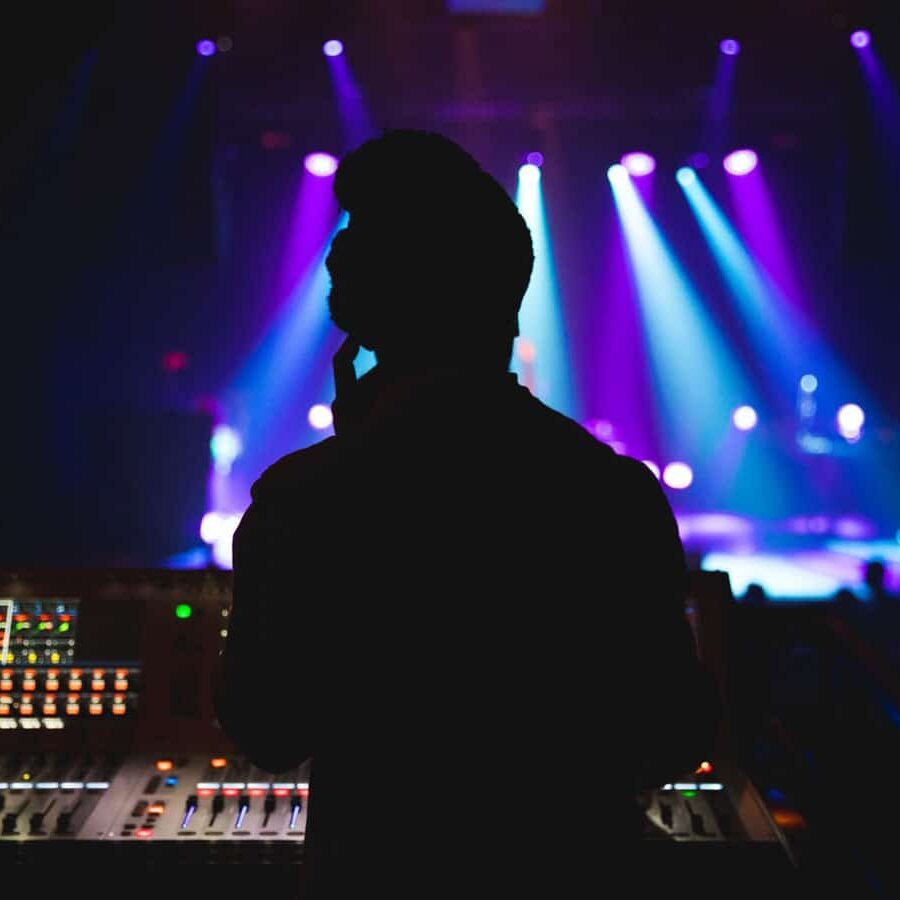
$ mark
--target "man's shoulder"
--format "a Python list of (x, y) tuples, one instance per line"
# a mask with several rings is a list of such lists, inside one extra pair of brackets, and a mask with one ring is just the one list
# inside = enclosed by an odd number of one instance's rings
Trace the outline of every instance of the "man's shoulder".
[(312, 445), (287, 454), (268, 467), (251, 487), (251, 494), (254, 501), (260, 501), (274, 495), (281, 495), (294, 489), (321, 482), (323, 478), (337, 463), (341, 456), (339, 442), (332, 436)]

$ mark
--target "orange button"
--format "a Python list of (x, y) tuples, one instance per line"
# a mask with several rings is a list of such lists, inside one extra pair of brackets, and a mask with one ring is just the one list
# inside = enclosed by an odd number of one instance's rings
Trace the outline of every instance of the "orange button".
[(173, 764), (172, 760), (165, 759), (161, 759), (156, 761), (156, 769), (161, 772), (164, 772), (172, 770)]
[(209, 761), (212, 768), (227, 768), (227, 758), (213, 758)]
[(80, 714), (80, 703), (69, 700), (66, 705), (66, 714), (72, 716), (76, 716)]
[(77, 691), (81, 690), (83, 685), (80, 677), (71, 677), (68, 686), (69, 690)]
[(13, 682), (11, 678), (0, 678), (0, 691), (13, 691)]
[(10, 705), (6, 703), (0, 703), (0, 716), (9, 716), (11, 709)]
[(29, 717), (33, 715), (33, 705), (30, 699), (27, 700), (23, 697), (19, 707), (19, 714), (23, 716)]
[(114, 691), (128, 691), (128, 680), (124, 678), (118, 678), (118, 676), (114, 682)]
[(57, 713), (57, 706), (55, 702), (45, 701), (43, 708), (43, 714), (46, 716), (55, 716)]
[(47, 692), (54, 692), (59, 690), (59, 682), (58, 678), (54, 677), (47, 676), (45, 688)]
[(102, 715), (103, 711), (103, 706), (99, 697), (92, 697), (89, 706), (89, 715)]
[(148, 806), (147, 811), (148, 814), (157, 815), (162, 815), (165, 810), (165, 804), (160, 802), (152, 803)]
[(22, 689), (26, 691), (36, 691), (36, 681), (34, 677), (30, 677), (30, 678), (26, 676), (23, 680), (22, 685)]

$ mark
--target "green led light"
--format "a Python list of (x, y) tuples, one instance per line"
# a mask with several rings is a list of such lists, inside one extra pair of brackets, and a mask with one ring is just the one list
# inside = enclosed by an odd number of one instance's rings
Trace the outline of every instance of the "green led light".
[(683, 797), (691, 798), (697, 795), (697, 792), (692, 790), (686, 790), (688, 791), (683, 791), (681, 792)]
[(182, 619), (190, 618), (192, 614), (192, 608), (189, 604), (181, 603), (175, 607), (175, 614), (177, 618)]
[(70, 623), (66, 622), (62, 622), (64, 623), (60, 623), (57, 630), (61, 633), (67, 632), (70, 628)]

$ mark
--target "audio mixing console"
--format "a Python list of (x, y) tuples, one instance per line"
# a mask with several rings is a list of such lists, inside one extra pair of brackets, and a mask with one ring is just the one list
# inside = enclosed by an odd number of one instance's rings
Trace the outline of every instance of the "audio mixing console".
[[(251, 765), (217, 726), (213, 711), (210, 676), (229, 626), (231, 573), (216, 571), (107, 571), (0, 573), (0, 862), (54, 861), (65, 847), (98, 848), (163, 857), (169, 852), (172, 861), (301, 864), (310, 780), (309, 763), (274, 776)], [(647, 845), (754, 846), (787, 860), (787, 844), (762, 800), (741, 772), (725, 759), (701, 764), (697, 771), (644, 797)], [(699, 645), (709, 644), (703, 628), (715, 628), (714, 613), (705, 614), (702, 590), (692, 614)], [(256, 673), (263, 690), (265, 673)]]

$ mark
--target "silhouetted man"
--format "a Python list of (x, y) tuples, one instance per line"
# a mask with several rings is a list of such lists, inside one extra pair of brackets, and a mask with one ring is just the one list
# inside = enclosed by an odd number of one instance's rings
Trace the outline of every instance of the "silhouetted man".
[[(629, 859), (637, 831), (635, 792), (692, 770), (710, 749), (712, 705), (682, 610), (687, 585), (684, 558), (672, 513), (654, 476), (638, 461), (617, 455), (574, 422), (540, 403), (508, 371), (519, 309), (534, 264), (530, 234), (509, 196), (465, 151), (439, 135), (398, 131), (364, 144), (341, 162), (334, 188), (350, 224), (335, 237), (329, 257), (331, 318), (350, 336), (336, 358), (335, 436), (274, 463), (253, 487), (253, 501), (234, 538), (234, 608), (217, 694), (221, 725), (256, 763), (275, 772), (312, 757), (307, 863), (310, 897), (593, 897)], [(374, 350), (379, 364), (357, 383), (351, 366), (358, 343)]]

